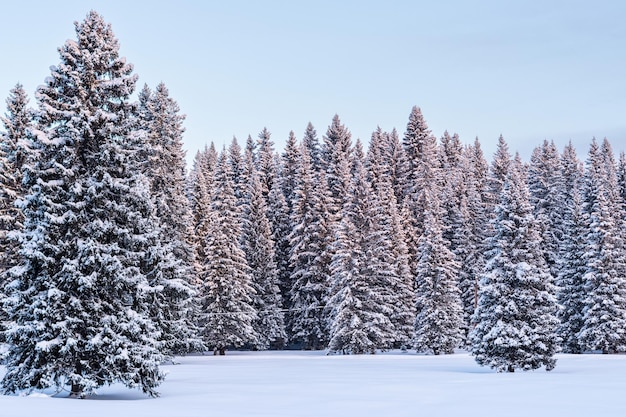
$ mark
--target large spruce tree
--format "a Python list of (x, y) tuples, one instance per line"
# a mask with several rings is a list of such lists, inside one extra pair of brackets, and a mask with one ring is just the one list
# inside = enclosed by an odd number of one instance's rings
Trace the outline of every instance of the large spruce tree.
[(373, 353), (377, 350), (390, 348), (395, 340), (394, 329), (390, 318), (394, 312), (390, 298), (386, 296), (389, 290), (389, 260), (378, 254), (381, 247), (381, 230), (377, 221), (376, 209), (370, 197), (372, 193), (361, 159), (355, 156), (353, 165), (354, 177), (350, 186), (349, 201), (344, 205), (336, 231), (331, 269), (331, 295), (327, 306), (330, 312), (330, 334), (329, 351), (356, 354)]
[(556, 362), (554, 355), (558, 349), (558, 339), (554, 336), (558, 322), (556, 316), (557, 309), (554, 295), (555, 289), (540, 246), (541, 238), (534, 217), (523, 167), (520, 161), (512, 161), (502, 185), (500, 201), (496, 208), (496, 218), (494, 223), (495, 235), (491, 239), (488, 263), (480, 283), (479, 300), (474, 319), (476, 326), (470, 334), (472, 353), (479, 364), (489, 366), (499, 371), (513, 372), (517, 369), (530, 370), (545, 366), (546, 370), (554, 369)]
[(586, 271), (586, 262), (585, 257), (587, 228), (582, 208), (582, 196), (581, 192), (583, 173), (583, 167), (577, 156), (574, 148), (570, 142), (565, 148), (561, 157), (562, 179), (561, 200), (563, 204), (561, 226), (562, 238), (559, 244), (560, 260), (557, 277), (558, 291), (557, 295), (560, 306), (559, 313), (560, 324), (557, 332), (561, 339), (563, 351), (567, 353), (582, 353), (582, 349), (579, 339), (579, 333), (582, 328), (586, 294), (584, 279)]
[(315, 173), (309, 153), (309, 146), (304, 143), (300, 146), (297, 177), (291, 222), (293, 229), (289, 235), (291, 248), (290, 257), (291, 274), (290, 279), (291, 285), (288, 293), (290, 310), (288, 317), (288, 327), (292, 342), (299, 344), (305, 349), (321, 349), (326, 347), (328, 342), (328, 323), (326, 319), (325, 309), (328, 293), (331, 256), (329, 250), (331, 238), (328, 214), (326, 207), (326, 183), (322, 172)]
[(16, 264), (18, 243), (15, 239), (10, 236), (11, 232), (20, 231), (23, 225), (23, 214), (16, 204), (18, 200), (24, 197), (25, 188), (22, 182), (23, 177), (22, 169), (30, 153), (29, 143), (31, 138), (32, 111), (28, 106), (28, 98), (21, 84), (17, 84), (11, 91), (6, 101), (7, 111), (1, 119), (5, 131), (0, 133), (0, 283), (3, 283), (2, 274)]
[(583, 212), (585, 217), (587, 233), (586, 241), (587, 247), (584, 256), (586, 263), (586, 272), (583, 278), (586, 292), (583, 314), (583, 324), (579, 334), (579, 341), (583, 350), (598, 350), (604, 353), (613, 353), (626, 351), (626, 281), (624, 277), (626, 273), (626, 254), (624, 250), (624, 225), (621, 211), (615, 160), (610, 144), (605, 140), (600, 147), (594, 138), (589, 151), (584, 179), (583, 194)]
[(37, 93), (39, 107), (38, 162), (27, 172), (29, 191), (22, 207), (25, 217), (20, 249), (21, 266), (11, 270), (7, 306), (9, 327), (5, 334), (10, 348), (6, 359), (7, 371), (2, 383), (6, 392), (70, 385), (72, 396), (86, 396), (102, 385), (120, 382), (130, 387), (138, 387), (152, 396), (164, 376), (158, 367), (164, 356), (160, 353), (159, 328), (152, 319), (149, 300), (160, 288), (152, 286), (143, 268), (149, 248), (159, 245), (158, 228), (154, 221), (148, 183), (134, 163), (142, 141), (134, 120), (135, 106), (130, 100), (136, 81), (131, 65), (118, 55), (119, 45), (111, 29), (96, 12), (91, 11), (83, 22), (75, 24), (77, 40), (68, 40), (59, 50), (61, 63), (51, 68), (51, 75)]
[(226, 150), (222, 150), (215, 172), (214, 185), (210, 207), (206, 240), (206, 256), (200, 278), (200, 329), (204, 342), (217, 353), (223, 355), (228, 347), (239, 347), (245, 345), (254, 346), (258, 344), (259, 336), (252, 325), (258, 317), (253, 298), (256, 293), (253, 287), (251, 272), (240, 244), (241, 240), (241, 220), (236, 203), (230, 166), (227, 161)]
[(152, 286), (161, 286), (164, 290), (154, 294), (152, 301), (153, 317), (160, 327), (163, 351), (172, 354), (204, 350), (195, 328), (197, 309), (195, 302), (195, 288), (197, 281), (192, 236), (192, 220), (189, 202), (185, 194), (186, 179), (185, 174), (185, 153), (182, 148), (183, 120), (178, 104), (170, 96), (166, 86), (161, 82), (152, 93), (146, 85), (141, 92), (139, 99), (140, 128), (145, 132), (146, 139), (139, 156), (146, 156), (138, 162), (150, 183), (150, 192), (159, 224), (161, 245), (150, 248), (151, 256), (145, 267), (151, 269), (156, 262), (160, 262), (163, 267), (155, 269), (161, 273), (150, 277)]

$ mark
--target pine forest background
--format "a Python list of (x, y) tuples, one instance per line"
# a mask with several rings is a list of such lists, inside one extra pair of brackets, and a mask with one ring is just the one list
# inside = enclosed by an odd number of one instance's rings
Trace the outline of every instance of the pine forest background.
[(617, 353), (626, 351), (626, 155), (615, 155), (608, 140), (592, 140), (583, 162), (571, 144), (560, 151), (549, 141), (537, 145), (528, 163), (512, 153), (502, 135), (492, 161), (487, 160), (477, 139), (467, 146), (456, 134), (432, 135), (419, 107), (411, 108), (405, 132), (374, 130), (368, 144), (355, 140), (336, 114), (321, 136), (310, 123), (300, 138), (292, 131), (282, 151), (276, 150), (268, 130), (218, 150), (212, 143), (199, 153), (187, 173), (182, 145), (184, 116), (164, 84), (138, 89), (133, 67), (118, 55), (119, 46), (110, 26), (94, 11), (76, 25), (76, 37), (59, 48), (60, 61), (35, 94), (35, 108), (19, 83), (9, 94), (4, 115), (0, 159), (0, 251), (3, 361), (8, 370), (1, 383), (6, 393), (68, 385), (73, 395), (86, 396), (100, 386), (118, 381), (154, 396), (164, 376), (158, 365), (178, 354), (211, 351), (223, 355), (227, 349), (328, 349), (329, 353), (359, 354), (401, 348), (438, 355), (451, 353), (458, 348), (468, 348), (478, 363), (503, 371), (555, 368), (557, 351)]

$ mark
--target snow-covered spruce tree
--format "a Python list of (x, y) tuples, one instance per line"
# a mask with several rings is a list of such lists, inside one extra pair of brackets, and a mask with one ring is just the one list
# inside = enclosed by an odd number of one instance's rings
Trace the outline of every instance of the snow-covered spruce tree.
[(561, 224), (562, 236), (559, 246), (560, 261), (557, 278), (558, 291), (557, 296), (560, 307), (559, 312), (560, 324), (557, 333), (561, 340), (563, 351), (567, 353), (582, 353), (583, 349), (580, 344), (578, 335), (583, 325), (584, 301), (587, 295), (584, 283), (584, 276), (586, 272), (586, 262), (585, 258), (586, 248), (587, 228), (582, 209), (582, 197), (581, 192), (583, 172), (582, 165), (577, 156), (574, 148), (570, 142), (565, 148), (561, 157), (562, 177), (561, 202), (562, 217)]
[(383, 134), (382, 141), (384, 144), (383, 160), (385, 160), (388, 167), (389, 177), (395, 196), (398, 206), (402, 206), (404, 199), (404, 179), (406, 175), (407, 167), (407, 162), (403, 147), (400, 141), (398, 133), (395, 128), (389, 133)]
[(331, 295), (327, 307), (330, 312), (330, 340), (328, 348), (331, 352), (337, 352), (357, 354), (372, 353), (380, 349), (388, 349), (394, 341), (393, 325), (389, 317), (394, 313), (385, 292), (388, 283), (387, 274), (389, 270), (380, 261), (385, 260), (378, 256), (380, 229), (376, 227), (375, 212), (370, 196), (372, 192), (366, 177), (366, 172), (359, 158), (354, 158), (354, 170), (355, 174), (350, 187), (350, 200), (344, 205), (335, 235), (334, 250), (331, 266)]
[(460, 346), (463, 336), (463, 310), (457, 280), (459, 265), (455, 260), (455, 256), (448, 247), (443, 235), (443, 228), (441, 222), (442, 214), (436, 192), (437, 188), (433, 187), (426, 190), (425, 196), (424, 231), (419, 240), (416, 282), (416, 304), (417, 316), (415, 322), (415, 334), (413, 343), (416, 350), (423, 352), (430, 352), (436, 355), (453, 353), (453, 349)]
[(497, 148), (491, 163), (489, 175), (489, 188), (491, 195), (491, 201), (493, 206), (498, 204), (504, 184), (506, 180), (511, 162), (511, 155), (509, 151), (508, 145), (501, 134), (498, 139)]
[(421, 111), (418, 107), (413, 107), (409, 119), (403, 141), (403, 145), (406, 157), (406, 174), (404, 180), (404, 198), (411, 215), (412, 233), (407, 235), (411, 270), (414, 276), (416, 272), (418, 239), (423, 232), (424, 215), (426, 202), (424, 194), (429, 185), (441, 181), (437, 176), (439, 164), (437, 156), (437, 140), (428, 128)]
[(352, 151), (351, 135), (347, 128), (341, 122), (338, 115), (335, 115), (323, 139), (323, 144), (321, 152), (322, 160), (322, 168), (325, 173), (330, 198), (328, 208), (331, 217), (331, 221), (334, 222), (342, 215), (340, 213), (348, 198), (350, 185), (350, 162)]
[(70, 396), (83, 397), (103, 385), (120, 382), (129, 387), (136, 387), (153, 396), (164, 376), (158, 367), (164, 356), (160, 353), (159, 329), (151, 318), (149, 298), (158, 288), (151, 286), (141, 267), (150, 245), (158, 244), (158, 228), (154, 223), (148, 182), (133, 163), (138, 144), (134, 104), (128, 101), (136, 82), (131, 66), (118, 56), (118, 42), (111, 29), (96, 12), (91, 11), (82, 23), (75, 23), (78, 40), (69, 40), (59, 49), (61, 64), (51, 67), (51, 75), (38, 90), (39, 112), (38, 148), (41, 155), (35, 165), (27, 169), (27, 182), (30, 188), (22, 206), (25, 217), (24, 230), (20, 237), (21, 265), (10, 270), (9, 296), (5, 304), (9, 318), (9, 327), (5, 334), (10, 348), (6, 360), (7, 372), (2, 381), (5, 392), (71, 386)]
[[(145, 85), (139, 97), (139, 115), (140, 127), (145, 133), (145, 141), (139, 154), (146, 157), (138, 161), (150, 183), (150, 192), (161, 229), (159, 238), (162, 243), (149, 248), (150, 259), (145, 262), (144, 269), (158, 271), (155, 275), (148, 272), (151, 285), (163, 287), (161, 291), (152, 294), (152, 314), (161, 331), (162, 351), (169, 354), (178, 354), (205, 350), (198, 337), (196, 327), (198, 308), (195, 301), (197, 279), (192, 234), (192, 217), (189, 202), (186, 196), (185, 153), (182, 147), (183, 125), (184, 116), (180, 114), (179, 106), (170, 96), (166, 86), (161, 82), (152, 93)], [(160, 268), (154, 268), (155, 264), (160, 264)]]
[(224, 355), (227, 347), (239, 347), (245, 345), (257, 346), (259, 336), (252, 325), (257, 319), (257, 313), (253, 305), (254, 290), (252, 282), (251, 272), (240, 244), (241, 231), (240, 216), (237, 209), (230, 169), (225, 148), (220, 154), (215, 173), (214, 186), (209, 214), (206, 248), (206, 257), (200, 277), (200, 302), (201, 306), (200, 321), (201, 335), (206, 345), (214, 350), (216, 354)]
[[(281, 293), (282, 302), (287, 304), (283, 304), (282, 308), (290, 308), (289, 304), (289, 297), (284, 295), (289, 292), (292, 285), (291, 278), (290, 254), (291, 249), (289, 236), (292, 230), (292, 226), (288, 211), (288, 207), (281, 186), (282, 177), (278, 176), (275, 180), (272, 188), (268, 196), (267, 216), (270, 222), (274, 244), (275, 256), (278, 273), (278, 283)], [(276, 166), (280, 165), (279, 160), (276, 160)]]
[(462, 171), (463, 153), (463, 147), (457, 134), (451, 135), (446, 130), (441, 139), (441, 144), (438, 149), (441, 173), (439, 177), (440, 194), (438, 198), (443, 218), (442, 220), (444, 225), (443, 233), (444, 239), (448, 242), (448, 246), (455, 255), (460, 251), (465, 249), (466, 235), (467, 231), (464, 226), (467, 215), (465, 212), (467, 204), (467, 182), (464, 176), (466, 173)]
[(331, 238), (325, 201), (325, 183), (322, 173), (316, 173), (312, 165), (308, 146), (303, 143), (299, 149), (297, 177), (291, 222), (293, 229), (289, 236), (291, 249), (290, 258), (292, 285), (288, 294), (290, 298), (290, 312), (288, 316), (288, 323), (290, 338), (295, 344), (301, 344), (304, 349), (324, 349), (328, 342), (328, 325), (324, 309), (327, 299), (330, 270), (330, 254), (328, 250)]
[(366, 161), (368, 176), (372, 190), (371, 201), (373, 208), (372, 212), (374, 225), (377, 229), (377, 234), (373, 236), (375, 243), (375, 260), (378, 264), (378, 273), (386, 274), (387, 283), (383, 289), (387, 302), (394, 311), (390, 317), (394, 329), (394, 347), (408, 347), (414, 333), (415, 307), (414, 278), (410, 271), (408, 249), (406, 245), (406, 232), (404, 228), (394, 189), (395, 172), (394, 163), (389, 145), (389, 135), (378, 128), (372, 135)]
[(551, 277), (540, 248), (541, 240), (529, 200), (529, 193), (523, 169), (520, 162), (516, 161), (511, 164), (503, 185), (500, 202), (496, 208), (496, 218), (494, 222), (495, 235), (490, 241), (489, 259), (480, 284), (479, 300), (474, 319), (476, 325), (470, 334), (472, 354), (480, 365), (487, 365), (501, 372), (505, 371), (512, 372), (516, 369), (530, 370), (545, 366), (546, 370), (554, 369), (556, 362), (554, 355), (558, 349), (558, 340), (554, 334), (558, 323), (556, 316), (557, 309)]
[(207, 251), (206, 247), (210, 214), (211, 196), (214, 181), (214, 173), (217, 162), (217, 153), (212, 142), (210, 147), (198, 152), (195, 157), (194, 162), (187, 179), (187, 192), (191, 210), (192, 218), (192, 234), (193, 246), (195, 250), (195, 261), (196, 276), (200, 273), (206, 261)]
[(463, 329), (464, 341), (471, 325), (469, 319), (473, 313), (477, 296), (478, 275), (482, 272), (482, 267), (484, 263), (482, 258), (484, 230), (475, 230), (483, 214), (476, 209), (480, 208), (480, 196), (477, 191), (477, 184), (473, 162), (473, 148), (461, 149), (461, 153), (454, 155), (453, 159), (445, 156), (445, 143), (440, 147), (442, 162), (442, 183), (443, 191), (439, 193), (438, 199), (447, 201), (443, 204), (442, 213), (443, 237), (448, 247), (452, 252), (458, 265), (456, 280), (463, 306)]
[(298, 161), (299, 156), (298, 143), (295, 134), (291, 130), (283, 153), (281, 156), (281, 162), (279, 175), (281, 188), (287, 205), (287, 212), (288, 216), (291, 216), (293, 209), (293, 203), (295, 199), (295, 191), (297, 179)]
[(10, 238), (9, 234), (13, 231), (21, 231), (23, 224), (23, 215), (21, 211), (15, 204), (17, 200), (23, 198), (26, 190), (22, 183), (22, 169), (30, 152), (29, 142), (31, 137), (32, 111), (28, 106), (28, 98), (21, 84), (17, 84), (11, 91), (6, 101), (7, 109), (4, 117), (0, 117), (5, 131), (0, 133), (0, 268), (0, 286), (3, 282), (2, 276), (6, 270), (17, 264), (17, 258), (18, 242)]
[(271, 347), (279, 348), (284, 345), (286, 338), (280, 291), (278, 285), (278, 270), (275, 260), (274, 243), (270, 224), (267, 217), (267, 209), (257, 171), (252, 166), (253, 170), (250, 174), (248, 187), (243, 207), (242, 226), (242, 245), (251, 274), (252, 284), (255, 291), (253, 298), (253, 306), (257, 312), (257, 318), (252, 324), (259, 336), (255, 347), (259, 349), (267, 349)]
[(290, 254), (291, 248), (290, 243), (291, 223), (293, 219), (293, 215), (298, 177), (298, 169), (300, 154), (298, 142), (293, 131), (291, 131), (288, 138), (285, 149), (280, 158), (276, 163), (277, 167), (277, 184), (284, 197), (277, 202), (275, 193), (278, 189), (274, 190), (271, 200), (274, 200), (272, 206), (278, 210), (272, 216), (273, 231), (277, 240), (277, 259), (280, 263), (279, 272), (279, 286), (282, 297), (282, 306), (287, 310), (291, 309), (289, 293), (291, 289), (292, 283), (291, 279)]
[(242, 206), (246, 203), (249, 181), (249, 174), (246, 165), (245, 157), (239, 144), (236, 137), (234, 136), (228, 149), (228, 162), (230, 165), (230, 169), (232, 176), (233, 185), (238, 208), (242, 210)]
[(585, 255), (587, 270), (584, 276), (584, 283), (587, 295), (584, 300), (583, 325), (579, 335), (579, 341), (583, 350), (593, 351), (599, 350), (606, 354), (626, 351), (626, 279), (626, 254), (624, 250), (624, 225), (620, 210), (615, 160), (609, 143), (605, 139), (601, 149), (594, 138), (589, 151), (584, 178), (583, 195), (583, 209), (588, 233), (587, 238), (587, 249)]
[(544, 140), (542, 146), (535, 148), (532, 154), (529, 169), (529, 190), (536, 220), (539, 225), (543, 243), (542, 248), (546, 261), (551, 273), (555, 278), (558, 273), (558, 264), (560, 259), (559, 244), (562, 240), (561, 213), (564, 202), (560, 200), (562, 196), (562, 182), (560, 160), (560, 156), (554, 143)]
[(256, 166), (263, 189), (263, 194), (268, 202), (268, 196), (273, 187), (273, 185), (277, 172), (277, 167), (275, 163), (274, 152), (274, 143), (271, 139), (271, 134), (266, 127), (259, 133), (257, 143), (258, 150), (254, 154), (256, 157)]
[(461, 297), (463, 304), (466, 335), (472, 327), (471, 320), (478, 303), (479, 280), (484, 270), (487, 241), (491, 228), (490, 224), (492, 207), (488, 187), (488, 177), (489, 167), (481, 148), (480, 143), (477, 138), (474, 143), (466, 147), (461, 168), (465, 174), (464, 181), (464, 186), (466, 194), (466, 207), (461, 206), (460, 214), (463, 220), (463, 227), (461, 233), (466, 240), (464, 244), (459, 243), (457, 250), (458, 261), (462, 264), (459, 273), (459, 287), (461, 291)]
[(317, 132), (311, 122), (309, 122), (305, 130), (304, 135), (302, 142), (302, 145), (306, 147), (311, 159), (311, 165), (314, 172), (320, 172), (322, 164), (321, 157), (321, 150), (319, 140), (317, 136)]

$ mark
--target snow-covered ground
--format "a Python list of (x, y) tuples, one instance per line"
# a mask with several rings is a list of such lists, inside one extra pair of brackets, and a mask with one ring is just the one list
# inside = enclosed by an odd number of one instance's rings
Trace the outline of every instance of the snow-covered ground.
[(626, 416), (626, 355), (559, 355), (556, 369), (551, 372), (539, 371), (499, 374), (477, 365), (471, 356), (464, 353), (437, 357), (398, 352), (359, 356), (325, 356), (323, 352), (284, 352), (228, 352), (226, 357), (196, 356), (179, 358), (180, 364), (165, 367), (170, 374), (160, 388), (161, 398), (153, 399), (118, 385), (101, 389), (98, 395), (85, 400), (68, 399), (65, 392), (50, 398), (51, 392), (22, 396), (0, 396), (0, 416), (5, 417), (87, 417), (154, 417), (283, 416), (348, 417), (449, 416), (458, 417), (521, 416), (528, 417), (551, 416)]

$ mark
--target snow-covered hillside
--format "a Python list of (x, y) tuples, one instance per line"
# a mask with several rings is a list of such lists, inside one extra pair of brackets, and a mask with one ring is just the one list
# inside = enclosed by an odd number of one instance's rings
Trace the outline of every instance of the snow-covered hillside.
[(118, 385), (99, 390), (98, 395), (85, 400), (68, 399), (65, 391), (51, 398), (52, 392), (27, 396), (0, 396), (0, 415), (4, 417), (86, 417), (131, 416), (135, 417), (248, 416), (288, 417), (307, 416), (359, 416), (464, 416), (569, 416), (622, 416), (626, 407), (624, 396), (626, 389), (626, 355), (558, 355), (557, 368), (550, 372), (542, 370), (531, 372), (499, 373), (477, 366), (472, 357), (464, 353), (439, 357), (396, 352), (384, 354), (352, 356), (325, 356), (323, 352), (230, 352), (224, 357), (179, 357), (179, 364), (165, 367), (169, 374), (160, 388), (161, 398), (152, 399), (138, 391), (132, 391)]

